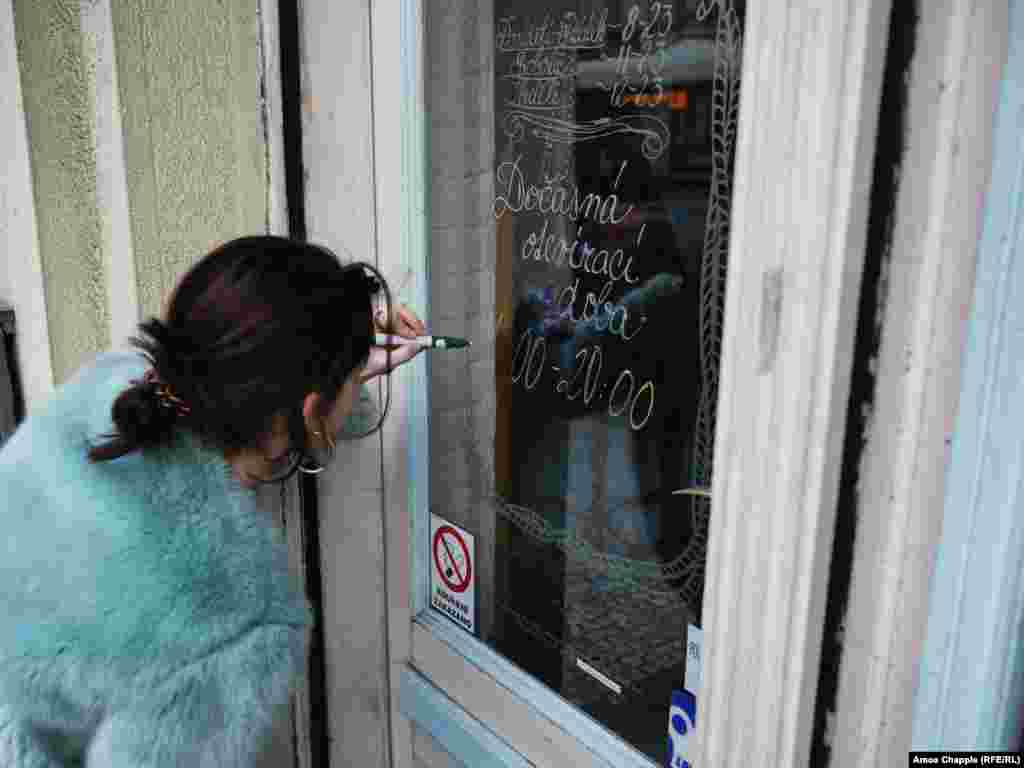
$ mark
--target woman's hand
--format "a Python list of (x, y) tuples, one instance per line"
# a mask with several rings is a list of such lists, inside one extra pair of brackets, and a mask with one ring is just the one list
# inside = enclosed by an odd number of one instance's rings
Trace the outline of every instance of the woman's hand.
[[(423, 351), (424, 347), (416, 345), (389, 346), (388, 348), (372, 346), (368, 362), (363, 371), (361, 378), (363, 382), (394, 369), (410, 360)], [(376, 332), (412, 338), (426, 334), (426, 326), (413, 311), (404, 305), (397, 304), (392, 307), (391, 317), (386, 317), (383, 309), (374, 315), (374, 324)], [(390, 370), (388, 366), (388, 357), (390, 353)]]

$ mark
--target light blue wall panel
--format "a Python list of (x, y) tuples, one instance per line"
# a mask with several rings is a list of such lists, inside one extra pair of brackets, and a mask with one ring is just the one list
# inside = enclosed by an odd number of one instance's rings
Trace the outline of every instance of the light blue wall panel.
[(1008, 56), (995, 126), (992, 180), (986, 199), (985, 223), (979, 247), (973, 312), (969, 327), (959, 417), (949, 470), (943, 529), (932, 582), (931, 613), (915, 703), (913, 744), (915, 749), (1013, 749), (1018, 747), (1024, 692), (1024, 372), (1024, 0), (1011, 0)]

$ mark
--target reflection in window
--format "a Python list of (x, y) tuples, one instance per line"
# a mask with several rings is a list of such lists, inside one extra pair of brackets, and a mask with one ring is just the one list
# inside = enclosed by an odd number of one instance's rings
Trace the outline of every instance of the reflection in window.
[(671, 691), (684, 687), (688, 626), (700, 627), (728, 234), (728, 217), (739, 86), (743, 0), (652, 2), (479, 1), (426, 3), (430, 169), (430, 321), (433, 331), (471, 337), (469, 356), (433, 356), (430, 364), (431, 512), (473, 533), (476, 549), (476, 635), (657, 761), (665, 762)]

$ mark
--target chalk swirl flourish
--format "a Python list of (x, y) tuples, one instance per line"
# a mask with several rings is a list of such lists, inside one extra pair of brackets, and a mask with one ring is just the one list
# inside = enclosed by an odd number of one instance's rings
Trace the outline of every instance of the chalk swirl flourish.
[(529, 127), (530, 134), (549, 143), (554, 142), (571, 144), (601, 139), (609, 136), (626, 133), (643, 136), (642, 151), (644, 156), (651, 161), (656, 160), (663, 153), (669, 142), (669, 130), (665, 123), (655, 117), (646, 115), (631, 115), (612, 118), (605, 117), (585, 122), (575, 122), (517, 110), (507, 113), (504, 123), (505, 134), (513, 141), (519, 141), (524, 138)]

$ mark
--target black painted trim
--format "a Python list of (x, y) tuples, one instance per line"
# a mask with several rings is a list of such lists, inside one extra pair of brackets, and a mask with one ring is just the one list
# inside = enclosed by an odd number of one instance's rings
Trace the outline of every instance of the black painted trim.
[(279, 0), (279, 28), (282, 87), (283, 137), (289, 233), (292, 238), (307, 240), (305, 205), (305, 171), (303, 163), (301, 69), (299, 0)]
[(829, 766), (832, 746), (827, 731), (827, 722), (836, 705), (843, 650), (843, 638), (849, 600), (859, 508), (860, 465), (866, 444), (866, 430), (876, 395), (876, 367), (881, 341), (881, 319), (887, 297), (885, 276), (890, 259), (900, 172), (906, 146), (907, 89), (910, 67), (915, 49), (919, 17), (917, 0), (895, 0), (892, 7), (879, 112), (861, 288), (860, 292), (839, 488), (809, 765), (813, 768)]
[(326, 679), (326, 665), (323, 610), (323, 583), (321, 567), (321, 552), (319, 531), (318, 486), (315, 476), (299, 473), (298, 481), (304, 555), (306, 592), (314, 614), (314, 625), (311, 633), (308, 664), (308, 686), (310, 705), (310, 740), (312, 768), (330, 768), (329, 724)]
[[(314, 616), (307, 667), (310, 726), (309, 740), (312, 768), (330, 768), (329, 713), (327, 696), (323, 604), (323, 587), (318, 500), (318, 485), (315, 476), (299, 473), (296, 481), (298, 485), (306, 594)], [(307, 239), (305, 200), (305, 171), (303, 159), (301, 41), (299, 0), (279, 0), (279, 20), (284, 158), (289, 236), (302, 241)]]

